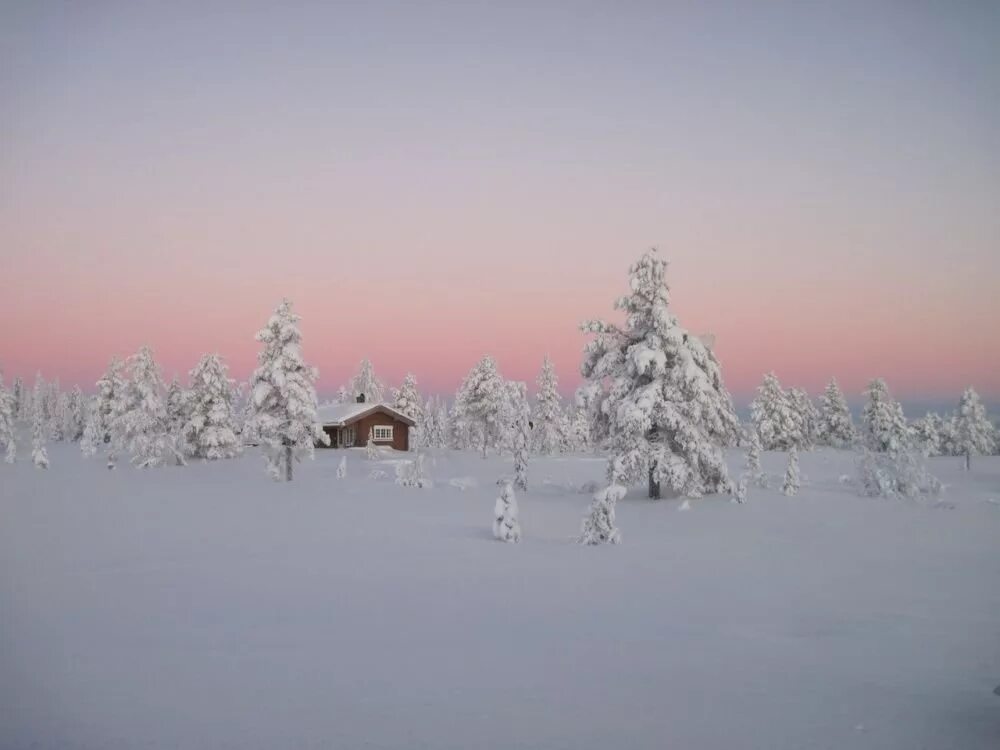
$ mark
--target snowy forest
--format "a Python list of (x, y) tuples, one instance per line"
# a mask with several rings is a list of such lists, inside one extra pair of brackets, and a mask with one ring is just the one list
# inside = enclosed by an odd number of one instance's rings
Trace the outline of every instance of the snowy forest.
[[(578, 539), (585, 544), (619, 543), (623, 537), (616, 525), (615, 502), (640, 485), (651, 499), (724, 495), (741, 505), (769, 483), (761, 468), (761, 451), (784, 453), (787, 465), (779, 487), (784, 496), (795, 496), (801, 488), (800, 453), (824, 447), (853, 453), (854, 473), (841, 479), (860, 495), (913, 500), (938, 498), (945, 488), (927, 467), (928, 457), (957, 457), (965, 471), (975, 471), (975, 458), (1000, 452), (997, 430), (973, 386), (961, 393), (953, 412), (908, 418), (882, 378), (871, 381), (856, 422), (835, 379), (816, 398), (800, 388), (783, 386), (774, 372), (766, 373), (749, 408), (749, 421), (742, 422), (725, 387), (721, 365), (708, 343), (683, 327), (671, 311), (666, 260), (654, 249), (643, 254), (628, 270), (627, 293), (613, 303), (622, 321), (586, 320), (579, 328), (587, 338), (580, 370), (585, 381), (568, 403), (561, 397), (557, 373), (547, 356), (542, 362), (532, 398), (525, 383), (507, 380), (488, 353), (471, 368), (453, 397), (423, 396), (411, 372), (396, 389), (384, 384), (367, 358), (330, 403), (349, 403), (362, 393), (374, 402), (389, 404), (413, 420), (412, 457), (395, 464), (398, 485), (431, 488), (425, 455), (428, 451), (470, 451), (509, 458), (509, 472), (497, 480), (502, 490), (495, 507), (494, 531), (498, 540), (518, 542), (516, 493), (529, 492), (529, 469), (534, 456), (597, 455), (606, 458), (605, 482), (595, 492)], [(143, 469), (184, 466), (194, 461), (226, 461), (260, 450), (271, 478), (292, 481), (293, 467), (329, 441), (317, 416), (316, 369), (307, 363), (297, 315), (288, 299), (282, 301), (255, 337), (260, 344), (257, 366), (247, 382), (234, 382), (221, 354), (206, 354), (193, 366), (187, 382), (165, 382), (151, 348), (145, 346), (123, 360), (113, 356), (104, 375), (86, 391), (79, 384), (66, 388), (38, 373), (32, 385), (15, 378), (8, 388), (0, 379), (0, 444), (8, 465), (24, 459), (40, 470), (50, 469), (49, 443), (77, 443), (83, 456), (102, 461), (110, 471), (123, 464)], [(725, 451), (742, 450), (743, 467), (731, 476)], [(364, 453), (369, 462), (381, 453), (369, 436)], [(346, 474), (348, 458), (343, 456), (337, 474)]]

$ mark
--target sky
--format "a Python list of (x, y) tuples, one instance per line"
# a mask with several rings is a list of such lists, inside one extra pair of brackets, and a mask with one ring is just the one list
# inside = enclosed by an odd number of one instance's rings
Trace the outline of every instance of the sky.
[(817, 393), (833, 375), (853, 398), (873, 376), (886, 377), (895, 395), (913, 400), (953, 399), (970, 383), (991, 400), (1000, 396), (1000, 4), (985, 2), (551, 3), (140, 3), (0, 2), (0, 366), (9, 378), (42, 375), (90, 388), (111, 358), (151, 344), (167, 376), (186, 374), (204, 352), (221, 352), (240, 380), (253, 368), (258, 347), (253, 337), (283, 296), (301, 313), (306, 357), (320, 369), (320, 391), (332, 393), (367, 355), (390, 384), (412, 370), (425, 392), (451, 393), (481, 354), (495, 355), (505, 376), (533, 383), (545, 354), (551, 354), (567, 394), (579, 383), (583, 319), (615, 316), (613, 300), (626, 290), (628, 265), (654, 245), (668, 258), (674, 311), (687, 329), (714, 333), (726, 383), (739, 403), (749, 398), (765, 371)]

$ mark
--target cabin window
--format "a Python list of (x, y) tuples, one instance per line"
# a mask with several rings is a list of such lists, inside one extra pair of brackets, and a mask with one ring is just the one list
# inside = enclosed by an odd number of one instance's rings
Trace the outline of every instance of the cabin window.
[(355, 443), (356, 429), (354, 426), (350, 426), (343, 429), (343, 438), (345, 447), (353, 447)]
[(378, 425), (373, 427), (373, 437), (375, 441), (391, 441), (393, 438), (393, 426)]

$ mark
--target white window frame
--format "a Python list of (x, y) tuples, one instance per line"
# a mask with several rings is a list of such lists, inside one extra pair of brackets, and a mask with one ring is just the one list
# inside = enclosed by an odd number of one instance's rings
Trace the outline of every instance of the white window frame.
[(373, 440), (376, 442), (391, 442), (393, 439), (393, 425), (373, 425)]

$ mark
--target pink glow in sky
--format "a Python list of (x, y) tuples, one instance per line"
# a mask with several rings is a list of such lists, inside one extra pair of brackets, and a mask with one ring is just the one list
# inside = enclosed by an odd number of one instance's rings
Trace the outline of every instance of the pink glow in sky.
[(545, 353), (552, 355), (567, 394), (576, 384), (583, 337), (575, 328), (586, 317), (613, 317), (612, 301), (625, 290), (627, 266), (652, 244), (668, 258), (675, 311), (689, 330), (714, 332), (728, 387), (744, 401), (768, 370), (815, 393), (834, 375), (851, 396), (880, 375), (900, 397), (955, 397), (969, 383), (991, 398), (1000, 398), (1000, 97), (1000, 60), (996, 11), (966, 7), (943, 19), (926, 9), (818, 8), (643, 10), (510, 9), (448, 5), (329, 7), (292, 12), (244, 6), (24, 6), (9, 12), (0, 35), (0, 364), (7, 377), (43, 375), (90, 388), (111, 357), (151, 344), (167, 375), (185, 375), (202, 353), (219, 351), (240, 379), (247, 377), (258, 349), (252, 337), (284, 295), (302, 316), (307, 358), (321, 369), (321, 390), (333, 392), (367, 355), (390, 384), (413, 370), (425, 392), (450, 393), (482, 353), (493, 353), (507, 377), (533, 382)]

